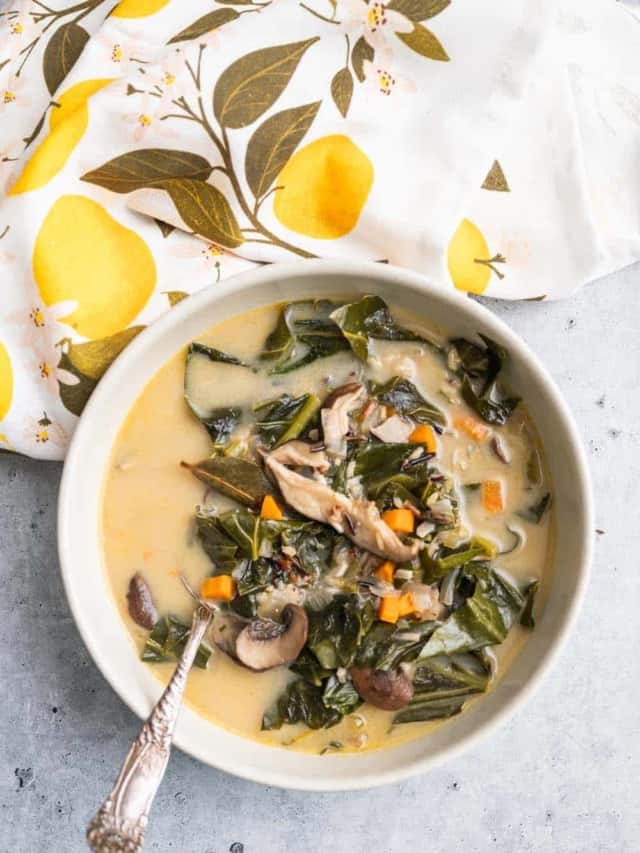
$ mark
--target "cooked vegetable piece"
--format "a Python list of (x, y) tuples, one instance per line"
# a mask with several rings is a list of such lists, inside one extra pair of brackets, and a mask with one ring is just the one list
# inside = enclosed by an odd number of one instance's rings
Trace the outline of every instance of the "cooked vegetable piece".
[(231, 575), (214, 575), (214, 577), (204, 579), (200, 588), (200, 595), (204, 598), (211, 598), (220, 601), (230, 601), (236, 593), (236, 585)]
[(504, 511), (504, 503), (502, 491), (502, 485), (500, 481), (492, 480), (487, 480), (482, 483), (482, 500), (483, 506), (488, 512), (497, 513)]
[(384, 512), (381, 517), (383, 521), (394, 531), (398, 533), (410, 534), (414, 532), (415, 522), (415, 515), (408, 509), (395, 509)]
[(352, 668), (350, 672), (355, 688), (363, 699), (378, 708), (385, 710), (397, 710), (408, 705), (412, 698), (414, 689), (410, 679), (400, 670), (393, 671), (379, 670), (364, 668)]
[(551, 494), (547, 491), (539, 501), (528, 508), (518, 513), (524, 520), (537, 524), (542, 520), (551, 502)]
[(383, 299), (374, 295), (365, 295), (358, 301), (341, 306), (332, 312), (331, 319), (337, 324), (348, 341), (354, 353), (363, 361), (367, 361), (369, 354), (369, 339), (391, 340), (428, 342), (415, 333), (397, 325)]
[(460, 712), (465, 701), (471, 696), (486, 690), (490, 680), (490, 674), (476, 655), (467, 654), (448, 657), (435, 657), (424, 661), (417, 667), (414, 677), (414, 695), (407, 708), (394, 716), (394, 723), (426, 721), (449, 717)]
[(472, 438), (477, 442), (482, 442), (487, 440), (492, 431), (474, 417), (466, 415), (455, 418), (454, 427), (459, 430), (466, 432)]
[(259, 558), (260, 559), (248, 561), (244, 569), (237, 582), (237, 586), (239, 595), (243, 596), (258, 592), (266, 588), (274, 580), (275, 570), (273, 562), (269, 559)]
[(198, 539), (203, 549), (213, 564), (216, 573), (227, 574), (234, 569), (242, 559), (237, 543), (229, 537), (224, 529), (220, 524), (218, 517), (198, 513), (196, 517), (196, 527)]
[(434, 431), (432, 427), (427, 424), (421, 424), (414, 429), (409, 436), (409, 442), (412, 443), (424, 444), (428, 453), (436, 453), (437, 449), (437, 445)]
[(479, 335), (485, 345), (485, 349), (467, 340), (459, 338), (451, 341), (451, 346), (455, 351), (459, 365), (458, 371), (462, 378), (462, 396), (466, 403), (487, 423), (501, 425), (507, 422), (520, 401), (519, 397), (509, 396), (498, 379), (506, 359), (506, 351), (500, 345), (483, 335)]
[(322, 666), (328, 669), (336, 669), (341, 666), (348, 667), (354, 660), (360, 643), (373, 623), (374, 615), (373, 605), (370, 601), (360, 602), (357, 595), (338, 595), (325, 607), (320, 609), (308, 608), (309, 624), (308, 646)]
[[(160, 619), (154, 626), (148, 638), (142, 653), (142, 660), (146, 662), (163, 662), (174, 659), (178, 660), (182, 654), (190, 633), (190, 628), (174, 616), (169, 615)], [(211, 654), (211, 649), (206, 643), (201, 643), (194, 659), (194, 665), (200, 668), (206, 668)]]
[(330, 316), (336, 305), (326, 300), (295, 302), (283, 308), (275, 328), (267, 340), (261, 359), (277, 360), (275, 366), (269, 371), (271, 375), (285, 374), (311, 363), (317, 359), (332, 355), (349, 348), (348, 342)]
[(270, 619), (254, 619), (239, 633), (235, 643), (235, 650), (238, 660), (252, 670), (260, 671), (291, 663), (296, 660), (307, 640), (308, 618), (304, 608), (289, 603), (282, 612), (282, 622), (277, 622)]
[(334, 709), (343, 715), (351, 713), (363, 702), (352, 681), (348, 680), (341, 682), (335, 675), (331, 675), (331, 677), (326, 681), (322, 697), (323, 704), (330, 709)]
[(320, 408), (320, 400), (313, 394), (304, 394), (298, 397), (292, 397), (286, 393), (278, 399), (265, 402), (255, 407), (257, 429), (266, 447), (275, 448), (300, 436), (308, 426)]
[(528, 586), (524, 593), (526, 601), (520, 619), (520, 624), (524, 627), (532, 629), (535, 627), (535, 619), (533, 613), (533, 609), (536, 595), (539, 589), (540, 584), (539, 580), (533, 580)]
[(292, 682), (271, 708), (264, 713), (262, 721), (262, 730), (280, 729), (283, 724), (305, 723), (310, 729), (318, 729), (334, 725), (341, 720), (342, 714), (334, 708), (328, 708), (323, 701), (323, 688), (312, 684), (304, 679), (298, 679)]
[(390, 595), (381, 597), (378, 612), (378, 620), (392, 624), (398, 623), (397, 622), (400, 617), (400, 597), (396, 595)]
[(479, 650), (486, 646), (495, 645), (504, 641), (510, 628), (525, 607), (525, 599), (521, 592), (501, 575), (499, 575), (485, 563), (471, 562), (464, 567), (461, 577), (461, 582), (473, 585), (473, 592), (434, 632), (422, 650), (420, 657), (429, 657), (441, 654), (451, 654)]
[(263, 500), (260, 514), (263, 519), (279, 521), (283, 519), (283, 513), (273, 495), (266, 495)]
[(195, 464), (190, 464), (183, 461), (181, 465), (189, 470), (195, 476), (206, 485), (253, 509), (259, 509), (266, 495), (273, 491), (273, 486), (263, 472), (262, 468), (254, 463), (239, 457), (217, 455)]
[(132, 577), (128, 586), (127, 597), (128, 611), (133, 621), (140, 626), (147, 629), (152, 629), (158, 617), (157, 612), (149, 586), (139, 573), (135, 573)]
[(380, 385), (373, 385), (372, 394), (381, 402), (414, 421), (421, 424), (434, 424), (440, 426), (445, 426), (447, 422), (444, 413), (433, 404), (426, 400), (411, 381), (403, 377), (397, 376)]
[(315, 686), (321, 686), (325, 680), (332, 675), (332, 670), (323, 667), (319, 662), (315, 655), (306, 646), (297, 659), (290, 666), (290, 670), (303, 678)]
[(375, 572), (375, 575), (382, 580), (388, 583), (392, 583), (393, 581), (395, 570), (395, 566), (391, 561), (386, 561), (378, 567)]

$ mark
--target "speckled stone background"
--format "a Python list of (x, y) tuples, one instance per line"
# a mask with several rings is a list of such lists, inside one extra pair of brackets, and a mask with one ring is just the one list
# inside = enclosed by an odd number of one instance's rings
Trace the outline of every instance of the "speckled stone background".
[[(587, 600), (576, 630), (556, 667), (529, 705), (488, 741), (440, 769), (393, 787), (348, 794), (308, 794), (269, 789), (219, 773), (176, 751), (153, 810), (146, 849), (187, 853), (326, 853), (423, 853), (529, 853), (637, 853), (640, 849), (640, 285), (639, 265), (588, 287), (566, 302), (488, 305), (522, 335), (547, 366), (571, 405), (587, 447), (596, 496), (595, 562)], [(55, 512), (60, 466), (4, 456), (0, 460), (0, 684), (0, 850), (7, 853), (82, 852), (85, 825), (112, 784), (139, 723), (101, 677), (81, 642), (71, 618), (60, 581), (55, 540)]]

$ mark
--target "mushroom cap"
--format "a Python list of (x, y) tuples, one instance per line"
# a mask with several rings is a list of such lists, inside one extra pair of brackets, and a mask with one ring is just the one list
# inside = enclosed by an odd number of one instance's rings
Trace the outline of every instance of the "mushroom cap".
[(401, 670), (386, 671), (369, 668), (352, 668), (350, 672), (353, 683), (357, 691), (363, 700), (378, 708), (385, 710), (398, 710), (407, 706), (413, 697), (414, 689), (413, 684)]
[(247, 624), (238, 635), (235, 642), (235, 654), (240, 663), (253, 670), (260, 671), (291, 663), (296, 660), (306, 642), (308, 631), (308, 618), (305, 610), (301, 606), (290, 604), (283, 609), (283, 622), (276, 622), (270, 619), (256, 619)]

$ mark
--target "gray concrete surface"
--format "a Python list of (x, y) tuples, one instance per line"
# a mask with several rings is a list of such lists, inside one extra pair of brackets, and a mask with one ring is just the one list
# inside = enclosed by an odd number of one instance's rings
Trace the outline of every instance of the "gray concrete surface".
[[(568, 302), (489, 305), (525, 338), (549, 368), (572, 407), (588, 449), (597, 502), (596, 556), (588, 598), (576, 631), (557, 666), (530, 704), (490, 740), (442, 768), (402, 784), (368, 792), (328, 795), (297, 793), (262, 787), (216, 772), (176, 751), (152, 814), (147, 849), (201, 853), (325, 853), (402, 853), (406, 851), (485, 853), (583, 853), (629, 853), (640, 850), (640, 654), (640, 524), (640, 265), (588, 287)], [(85, 824), (110, 786), (139, 723), (101, 677), (82, 644), (70, 616), (59, 577), (55, 541), (55, 508), (60, 466), (4, 456), (0, 460), (0, 684), (0, 851), (23, 853), (82, 851)]]

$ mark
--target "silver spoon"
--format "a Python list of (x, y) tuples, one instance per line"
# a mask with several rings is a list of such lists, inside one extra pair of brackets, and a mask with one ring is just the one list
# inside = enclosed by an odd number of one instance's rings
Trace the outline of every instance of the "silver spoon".
[(149, 812), (168, 763), (174, 730), (188, 675), (200, 644), (212, 620), (215, 611), (201, 600), (182, 576), (182, 581), (190, 595), (196, 599), (198, 606), (193, 616), (189, 638), (172, 677), (132, 745), (114, 787), (88, 826), (87, 839), (90, 849), (97, 853), (139, 853), (143, 847)]

